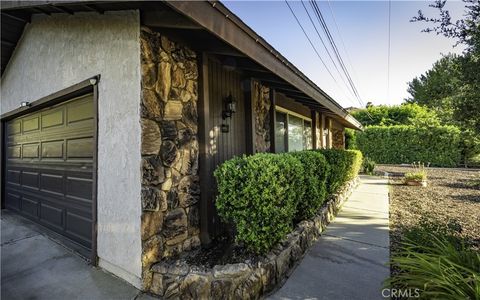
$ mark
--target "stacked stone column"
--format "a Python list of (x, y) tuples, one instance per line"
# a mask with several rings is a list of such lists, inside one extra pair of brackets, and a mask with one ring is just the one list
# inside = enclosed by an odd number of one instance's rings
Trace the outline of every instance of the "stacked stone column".
[(198, 70), (196, 53), (186, 47), (174, 42), (167, 37), (144, 27), (141, 31), (141, 46), (142, 90), (141, 117), (142, 139), (141, 151), (142, 155), (142, 218), (141, 223), (143, 276), (145, 288), (148, 289), (151, 281), (150, 266), (166, 257), (172, 256), (199, 246), (199, 216), (198, 203), (200, 195), (198, 172), (198, 141), (197, 130)]

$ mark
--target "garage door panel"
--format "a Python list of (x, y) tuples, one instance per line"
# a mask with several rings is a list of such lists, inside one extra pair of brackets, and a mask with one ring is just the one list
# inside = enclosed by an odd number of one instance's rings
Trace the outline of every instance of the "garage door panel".
[(70, 234), (76, 237), (84, 243), (89, 244), (91, 240), (91, 235), (92, 233), (89, 226), (91, 223), (91, 219), (75, 214), (71, 212), (66, 212), (66, 231)]
[(14, 170), (10, 169), (6, 171), (6, 180), (7, 184), (18, 185), (20, 185), (21, 181), (21, 171), (19, 170)]
[(48, 129), (54, 127), (63, 126), (64, 124), (64, 109), (62, 106), (62, 108), (48, 112), (42, 113), (42, 117), (41, 121), (42, 125), (42, 130)]
[(26, 171), (22, 171), (21, 179), (21, 183), (23, 188), (38, 190), (39, 188), (39, 176), (38, 172)]
[(48, 223), (49, 225), (57, 227), (57, 229), (62, 230), (63, 230), (64, 224), (63, 216), (64, 214), (64, 210), (60, 208), (49, 205), (45, 203), (41, 203), (40, 214), (40, 219), (44, 222)]
[(67, 176), (66, 185), (66, 196), (83, 200), (89, 202), (91, 202), (92, 178), (83, 178), (79, 177)]
[(38, 218), (38, 210), (39, 202), (32, 198), (29, 198), (25, 196), (22, 197), (21, 206), (21, 210), (28, 215), (36, 219)]
[(21, 133), (21, 121), (16, 121), (9, 123), (7, 127), (7, 135), (9, 136), (19, 134)]
[(60, 141), (56, 141), (42, 142), (42, 159), (46, 158), (49, 159), (63, 159), (64, 155), (64, 142), (65, 141), (61, 140)]
[(74, 103), (71, 103), (67, 105), (67, 121), (69, 125), (73, 124), (74, 123), (78, 123), (83, 121), (92, 120), (94, 116), (94, 112), (93, 107), (90, 102), (88, 98), (83, 98), (85, 99), (80, 99)]
[(7, 158), (12, 159), (20, 159), (21, 157), (21, 145), (16, 145), (12, 146), (9, 146), (7, 150)]
[(9, 193), (7, 191), (6, 196), (6, 200), (5, 204), (8, 208), (12, 209), (17, 210), (17, 211), (21, 209), (21, 197), (19, 194)]
[(83, 158), (92, 159), (93, 151), (93, 137), (85, 137), (83, 138), (67, 140), (67, 158)]
[(63, 184), (64, 180), (64, 178), (63, 174), (57, 174), (47, 173), (43, 172), (40, 177), (40, 188), (43, 192), (50, 193), (58, 195), (63, 196), (64, 192)]
[(94, 123), (94, 115), (92, 95), (87, 95), (10, 121), (6, 124), (7, 132), (4, 140), (7, 151), (5, 151), (6, 197), (5, 201), (6, 207), (17, 211), (23, 215), (47, 227), (88, 248), (92, 246), (92, 199), (93, 183)]
[(22, 123), (23, 131), (23, 133), (27, 133), (33, 131), (39, 130), (39, 118), (40, 117), (36, 116), (35, 117), (27, 119), (24, 119)]
[(37, 143), (33, 144), (26, 144), (22, 145), (22, 152), (23, 156), (21, 156), (25, 159), (39, 158), (39, 144)]

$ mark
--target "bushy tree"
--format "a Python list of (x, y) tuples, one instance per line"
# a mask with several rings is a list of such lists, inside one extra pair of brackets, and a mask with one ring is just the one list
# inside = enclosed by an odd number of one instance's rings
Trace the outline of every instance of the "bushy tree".
[(439, 120), (436, 113), (423, 106), (421, 106), (415, 103), (407, 103), (402, 105), (392, 106), (383, 105), (375, 106), (369, 106), (366, 108), (352, 112), (352, 115), (365, 126), (378, 125), (388, 126), (395, 125), (407, 125), (430, 126), (439, 124)]
[(435, 17), (426, 17), (420, 9), (417, 16), (411, 20), (415, 22), (425, 22), (434, 25), (422, 31), (427, 32), (434, 32), (456, 40), (454, 45), (463, 44), (467, 47), (462, 56), (449, 55), (443, 58), (434, 65), (432, 69), (419, 78), (415, 78), (409, 85), (409, 91), (412, 96), (409, 101), (429, 106), (446, 113), (442, 116), (446, 122), (450, 116), (450, 123), (460, 125), (464, 131), (468, 131), (473, 135), (480, 135), (480, 6), (480, 2), (476, 0), (463, 0), (466, 10), (463, 18), (458, 20), (452, 20), (449, 12), (444, 8), (446, 0), (437, 0), (431, 7), (438, 9), (439, 15)]
[(434, 63), (433, 67), (425, 73), (409, 82), (407, 91), (412, 95), (405, 101), (408, 103), (415, 103), (429, 108), (435, 111), (440, 118), (445, 123), (451, 123), (453, 120), (453, 99), (459, 95), (462, 86), (461, 75), (462, 77), (461, 59), (458, 55), (450, 54)]

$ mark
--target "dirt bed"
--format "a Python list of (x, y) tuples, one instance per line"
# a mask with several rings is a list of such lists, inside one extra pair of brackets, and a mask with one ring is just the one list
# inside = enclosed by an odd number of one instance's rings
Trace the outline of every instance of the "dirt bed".
[(417, 225), (422, 216), (429, 219), (438, 221), (442, 224), (455, 224), (460, 235), (476, 246), (476, 248), (480, 247), (480, 170), (440, 168), (427, 168), (428, 182), (428, 187), (408, 186), (403, 184), (401, 174), (414, 171), (411, 167), (403, 166), (381, 165), (376, 167), (375, 171), (393, 173), (390, 189), (390, 222), (392, 247), (401, 239), (402, 232)]

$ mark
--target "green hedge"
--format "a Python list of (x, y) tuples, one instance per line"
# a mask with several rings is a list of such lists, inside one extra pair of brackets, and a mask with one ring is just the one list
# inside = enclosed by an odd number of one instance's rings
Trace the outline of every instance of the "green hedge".
[(301, 151), (299, 152), (293, 152), (289, 154), (300, 160), (303, 167), (304, 180), (303, 185), (300, 189), (305, 191), (304, 197), (301, 200), (298, 205), (295, 220), (298, 221), (313, 217), (320, 207), (324, 202), (326, 198), (326, 181), (330, 168), (324, 156), (318, 152), (310, 151)]
[[(360, 151), (328, 150), (328, 154), (332, 157), (335, 152), (335, 159), (327, 161), (320, 151), (306, 151), (284, 154), (258, 154), (251, 156), (236, 157), (220, 165), (214, 173), (217, 180), (218, 194), (215, 205), (222, 220), (234, 224), (236, 241), (241, 242), (251, 251), (258, 253), (266, 253), (287, 234), (291, 231), (295, 222), (313, 216), (318, 210), (326, 197), (326, 181), (338, 187), (356, 175), (361, 165), (361, 155)], [(330, 176), (329, 168), (335, 171), (335, 177)], [(328, 164), (333, 161), (333, 165)]]
[(225, 162), (214, 172), (218, 185), (218, 195), (215, 203), (218, 213), (223, 220), (234, 224), (236, 231), (236, 240), (243, 242), (248, 249), (257, 253), (263, 253), (267, 251), (276, 243), (292, 230), (293, 220), (296, 212), (296, 208), (304, 193), (303, 184), (303, 168), (299, 160), (290, 155), (262, 154), (258, 154), (251, 156), (234, 158)]
[(323, 149), (321, 150), (316, 150), (323, 154), (327, 161), (330, 166), (330, 171), (329, 175), (327, 179), (327, 192), (330, 194), (336, 193), (335, 192), (348, 181), (354, 178), (358, 173), (361, 167), (363, 157), (361, 152), (357, 150), (349, 150), (327, 149)]
[(417, 161), (429, 163), (433, 166), (438, 166), (451, 167), (459, 165), (461, 161), (461, 133), (459, 129), (453, 126), (418, 127), (403, 125), (401, 126), (372, 126), (368, 127), (362, 132), (356, 133), (356, 146), (362, 153), (378, 163), (391, 164), (411, 163)]

